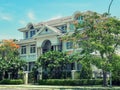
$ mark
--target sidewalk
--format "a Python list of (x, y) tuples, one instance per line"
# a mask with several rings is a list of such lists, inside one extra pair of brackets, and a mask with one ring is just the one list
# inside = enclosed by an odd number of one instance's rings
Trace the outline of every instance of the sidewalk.
[(54, 86), (40, 85), (0, 85), (0, 90), (120, 90), (120, 87), (114, 87), (114, 86), (111, 88), (107, 87), (95, 86)]

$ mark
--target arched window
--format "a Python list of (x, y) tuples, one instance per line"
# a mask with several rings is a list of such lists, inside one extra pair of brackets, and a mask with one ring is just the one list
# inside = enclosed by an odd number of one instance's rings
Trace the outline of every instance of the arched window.
[(29, 25), (28, 28), (30, 29), (34, 29), (33, 25)]
[(27, 29), (34, 29), (34, 27), (32, 23), (28, 23), (27, 25)]

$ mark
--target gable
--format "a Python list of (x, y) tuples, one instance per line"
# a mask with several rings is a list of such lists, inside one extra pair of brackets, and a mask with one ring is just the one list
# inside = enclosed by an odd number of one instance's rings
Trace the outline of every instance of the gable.
[(41, 31), (37, 32), (35, 36), (34, 37), (34, 38), (39, 36), (46, 35), (51, 35), (52, 34), (57, 35), (61, 35), (62, 34), (61, 31), (54, 27), (46, 25), (45, 25), (39, 30)]
[(38, 34), (41, 35), (51, 34), (56, 33), (51, 30), (47, 28), (45, 28), (41, 31), (42, 32)]

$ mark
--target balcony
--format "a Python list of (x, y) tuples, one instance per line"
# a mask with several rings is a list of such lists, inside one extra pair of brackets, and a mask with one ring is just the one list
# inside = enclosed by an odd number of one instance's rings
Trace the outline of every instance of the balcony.
[(32, 62), (37, 60), (37, 55), (36, 54), (33, 54), (29, 55), (20, 55), (20, 57), (23, 61), (24, 60), (28, 62)]

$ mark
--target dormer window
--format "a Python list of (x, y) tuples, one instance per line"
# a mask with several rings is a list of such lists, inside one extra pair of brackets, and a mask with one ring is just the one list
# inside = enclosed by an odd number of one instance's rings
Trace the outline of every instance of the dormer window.
[(34, 34), (35, 36), (35, 30), (31, 30), (33, 31), (30, 31), (30, 36), (31, 38)]
[(34, 29), (34, 27), (32, 23), (28, 23), (27, 25), (27, 29)]
[(83, 20), (83, 16), (77, 16), (75, 19), (75, 20), (82, 21)]
[(29, 27), (30, 29), (34, 29), (33, 25), (30, 25)]
[(28, 36), (28, 32), (29, 31), (25, 32), (25, 37), (27, 40)]

